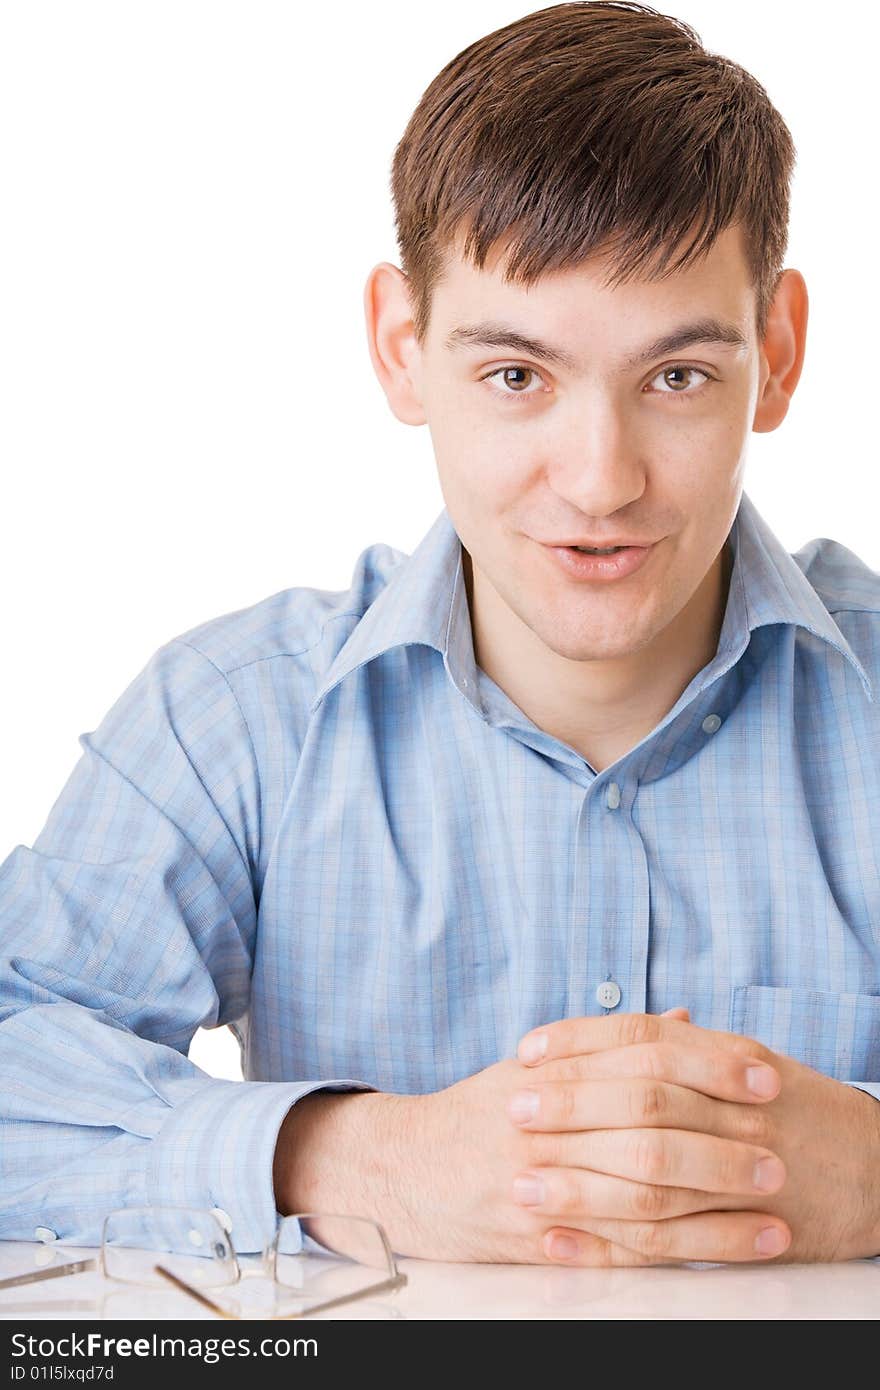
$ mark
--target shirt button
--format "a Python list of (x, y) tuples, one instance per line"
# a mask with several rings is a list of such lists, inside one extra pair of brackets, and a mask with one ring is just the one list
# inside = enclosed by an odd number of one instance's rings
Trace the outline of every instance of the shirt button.
[(606, 1008), (614, 1008), (619, 1004), (621, 997), (621, 991), (617, 983), (611, 980), (601, 982), (596, 991), (596, 997), (600, 1005)]
[(620, 790), (619, 786), (615, 781), (608, 784), (606, 799), (606, 804), (609, 809), (617, 809), (620, 804)]
[(55, 1241), (57, 1238), (57, 1234), (54, 1230), (39, 1225), (34, 1232), (35, 1239), (46, 1243)]
[(706, 717), (702, 723), (702, 729), (707, 733), (713, 733), (717, 731), (720, 726), (722, 721), (718, 715), (713, 713)]

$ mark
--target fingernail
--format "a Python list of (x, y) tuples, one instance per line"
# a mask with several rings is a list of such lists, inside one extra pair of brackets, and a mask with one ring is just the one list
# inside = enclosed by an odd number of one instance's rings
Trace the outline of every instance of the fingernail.
[(518, 1203), (526, 1205), (536, 1205), (544, 1202), (545, 1192), (544, 1182), (539, 1178), (528, 1174), (515, 1179), (513, 1185), (515, 1199)]
[(774, 1157), (767, 1157), (758, 1161), (754, 1168), (753, 1181), (755, 1188), (764, 1191), (775, 1191), (780, 1187), (784, 1179), (784, 1168), (780, 1160)]
[(578, 1254), (578, 1243), (570, 1236), (558, 1234), (550, 1238), (548, 1252), (552, 1258), (569, 1259)]
[(763, 1229), (758, 1235), (755, 1241), (755, 1252), (760, 1255), (771, 1256), (779, 1254), (788, 1246), (788, 1236), (779, 1228), (774, 1226)]
[(524, 1091), (513, 1094), (508, 1107), (510, 1116), (514, 1121), (522, 1123), (533, 1119), (537, 1113), (539, 1105), (539, 1094), (534, 1091)]
[(746, 1080), (748, 1088), (755, 1094), (767, 1098), (775, 1095), (779, 1088), (779, 1081), (778, 1074), (770, 1067), (761, 1065), (747, 1068), (746, 1073)]
[(519, 1044), (517, 1056), (520, 1061), (527, 1064), (539, 1062), (547, 1051), (547, 1038), (546, 1033), (524, 1037)]

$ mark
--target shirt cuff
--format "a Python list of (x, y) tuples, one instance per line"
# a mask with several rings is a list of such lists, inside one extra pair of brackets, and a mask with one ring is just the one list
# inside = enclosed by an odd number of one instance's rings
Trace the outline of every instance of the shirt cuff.
[(859, 1083), (855, 1082), (846, 1082), (857, 1089), (862, 1090), (871, 1095), (880, 1102), (880, 1082), (863, 1082)]
[(281, 1125), (290, 1108), (306, 1095), (318, 1090), (376, 1090), (373, 1085), (354, 1079), (337, 1079), (292, 1083), (212, 1080), (201, 1085), (164, 1120), (159, 1134), (153, 1139), (146, 1179), (147, 1202), (151, 1205), (179, 1205), (202, 1209), (219, 1208), (230, 1217), (232, 1245), (239, 1254), (262, 1251), (273, 1238), (278, 1217), (273, 1184), (274, 1153)]

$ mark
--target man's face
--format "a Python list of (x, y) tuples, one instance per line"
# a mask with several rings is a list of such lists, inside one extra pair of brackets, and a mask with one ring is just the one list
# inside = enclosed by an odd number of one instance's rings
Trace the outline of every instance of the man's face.
[[(768, 368), (754, 329), (754, 295), (737, 226), (721, 234), (704, 260), (667, 278), (602, 288), (603, 261), (546, 275), (528, 289), (502, 281), (500, 252), (480, 271), (454, 254), (434, 296), (427, 342), (412, 364), (412, 378), (431, 433), (445, 505), (482, 586), (487, 579), (507, 606), (550, 650), (570, 660), (613, 660), (639, 651), (652, 642), (718, 572), (720, 552), (740, 502), (748, 436)], [(582, 582), (567, 575), (545, 543), (576, 538), (618, 536), (656, 542), (640, 570), (611, 582)], [(709, 318), (738, 330), (746, 342), (739, 346), (701, 341), (628, 365), (626, 360), (672, 330)], [(490, 321), (561, 350), (572, 360), (566, 365), (545, 361), (533, 351), (449, 340), (455, 330)]]

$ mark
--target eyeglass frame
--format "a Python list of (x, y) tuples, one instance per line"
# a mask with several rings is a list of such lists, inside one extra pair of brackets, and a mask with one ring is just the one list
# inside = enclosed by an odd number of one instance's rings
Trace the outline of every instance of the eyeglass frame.
[[(96, 1272), (116, 1283), (137, 1287), (157, 1287), (141, 1280), (120, 1278), (106, 1270), (105, 1254), (107, 1226), (115, 1218), (122, 1215), (129, 1217), (140, 1212), (186, 1212), (208, 1217), (223, 1231), (236, 1275), (222, 1288), (234, 1288), (247, 1277), (269, 1277), (276, 1288), (291, 1289), (277, 1278), (278, 1241), (283, 1224), (288, 1221), (325, 1220), (342, 1220), (369, 1225), (378, 1233), (387, 1262), (389, 1277), (365, 1288), (334, 1297), (301, 1311), (271, 1314), (269, 1319), (290, 1319), (309, 1316), (320, 1311), (365, 1297), (399, 1290), (407, 1284), (408, 1276), (399, 1270), (384, 1228), (371, 1218), (338, 1213), (319, 1212), (295, 1213), (277, 1217), (274, 1237), (259, 1254), (260, 1269), (243, 1269), (230, 1232), (213, 1210), (172, 1204), (158, 1204), (153, 1206), (115, 1209), (106, 1216), (102, 1225), (101, 1245), (96, 1256), (0, 1279), (0, 1291), (82, 1272)], [(228, 1311), (204, 1292), (160, 1264), (153, 1268), (165, 1279), (223, 1317), (238, 1320), (239, 1314)], [(147, 1247), (132, 1247), (148, 1253)]]

